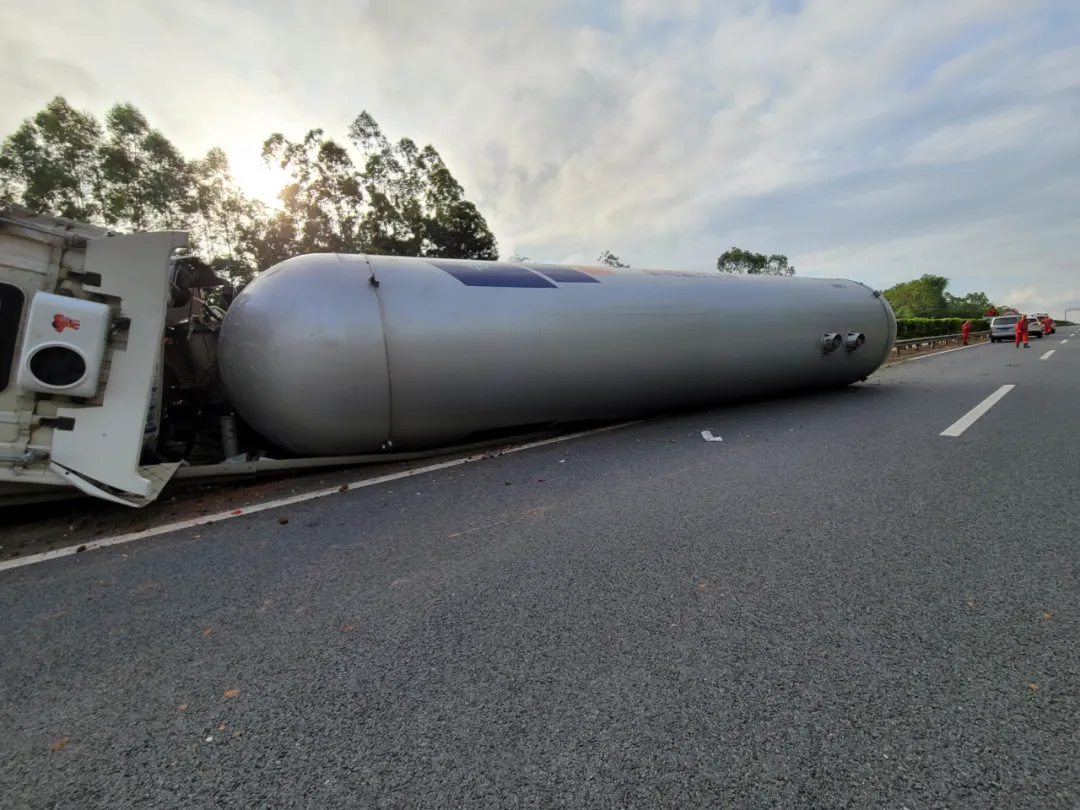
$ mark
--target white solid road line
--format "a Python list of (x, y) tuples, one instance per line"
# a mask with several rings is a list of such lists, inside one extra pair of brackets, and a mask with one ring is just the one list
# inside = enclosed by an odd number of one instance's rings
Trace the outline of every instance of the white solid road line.
[(388, 482), (483, 460), (498, 455), (504, 455), (639, 424), (644, 420), (634, 420), (510, 447), (499, 451), (491, 451), (364, 480), (324, 489), (192, 519), (167, 524), (136, 532), (132, 532), (73, 546), (0, 562), (0, 571), (8, 570), (75, 554), (127, 543), (155, 536), (291, 505), (343, 492), (369, 487)]
[(924, 359), (936, 357), (949, 353), (973, 348), (984, 345), (989, 345), (989, 342), (982, 342), (931, 353), (910, 358), (906, 358), (898, 357), (894, 360), (891, 359), (886, 361), (886, 364), (899, 361), (904, 362), (912, 362)]
[(1040, 357), (1040, 360), (1045, 360), (1052, 356), (1055, 352), (1057, 350), (1049, 350), (1049, 351), (1044, 354), (1044, 355)]
[(941, 436), (958, 437), (988, 411), (1010, 391), (1016, 387), (1013, 383), (1002, 386), (996, 391), (940, 434)]

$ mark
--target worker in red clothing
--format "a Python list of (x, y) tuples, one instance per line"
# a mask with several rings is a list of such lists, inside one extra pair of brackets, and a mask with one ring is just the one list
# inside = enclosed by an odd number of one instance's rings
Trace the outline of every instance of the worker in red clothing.
[(962, 325), (961, 329), (962, 331), (962, 345), (968, 345), (968, 342), (972, 326), (971, 321), (967, 319)]
[(1027, 315), (1020, 315), (1017, 321), (1016, 328), (1016, 348), (1019, 348), (1022, 339), (1025, 348), (1029, 347), (1028, 340), (1028, 330)]
[(1044, 334), (1050, 334), (1054, 333), (1054, 323), (1052, 318), (1048, 314), (1044, 320)]

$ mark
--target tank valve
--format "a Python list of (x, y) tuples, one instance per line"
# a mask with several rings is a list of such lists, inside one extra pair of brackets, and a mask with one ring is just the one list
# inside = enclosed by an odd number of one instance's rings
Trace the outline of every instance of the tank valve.
[(846, 334), (845, 347), (848, 352), (854, 351), (862, 346), (865, 341), (865, 335), (857, 332), (850, 332)]
[(843, 338), (840, 334), (833, 332), (826, 332), (823, 336), (821, 342), (821, 348), (823, 353), (827, 354), (839, 349), (843, 342)]

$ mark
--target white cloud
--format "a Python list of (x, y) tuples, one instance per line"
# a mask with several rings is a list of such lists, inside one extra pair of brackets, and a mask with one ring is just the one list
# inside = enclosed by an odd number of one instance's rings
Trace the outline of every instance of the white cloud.
[(326, 0), (312, 5), (295, 0), (144, 0), (55, 1), (47, 17), (22, 4), (0, 13), (0, 130), (8, 131), (58, 93), (101, 114), (113, 101), (131, 100), (184, 149), (194, 154), (218, 143), (228, 150), (241, 179), (256, 191), (260, 141), (276, 129), (296, 136), (314, 125), (340, 136), (354, 115), (366, 107), (390, 134), (434, 143), (487, 216), (504, 249), (550, 260), (590, 259), (606, 248), (639, 266), (708, 267), (727, 246), (785, 253), (807, 275), (849, 275), (882, 288), (928, 271), (952, 277), (954, 292), (982, 289), (996, 299), (1015, 293), (1020, 275), (1048, 309), (1076, 296), (1073, 258), (1080, 250), (1080, 147), (1073, 144), (1080, 117), (1080, 47), (1080, 13), (1072, 0), (795, 0), (570, 2), (516, 3), (499, 0)]
[(1002, 149), (1021, 146), (1031, 140), (1039, 126), (1052, 125), (1052, 116), (1049, 111), (1037, 105), (1021, 105), (992, 113), (972, 121), (944, 127), (914, 144), (910, 150), (909, 159), (910, 163), (947, 163), (975, 160)]

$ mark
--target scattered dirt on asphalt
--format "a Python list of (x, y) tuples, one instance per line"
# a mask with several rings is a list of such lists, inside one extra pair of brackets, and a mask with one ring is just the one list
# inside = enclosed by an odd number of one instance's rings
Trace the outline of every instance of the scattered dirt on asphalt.
[[(314, 472), (224, 484), (185, 486), (165, 495), (163, 499), (138, 509), (85, 498), (0, 509), (0, 561), (89, 542), (125, 533), (141, 531), (165, 524), (189, 520), (315, 491), (333, 488), (345, 493), (351, 483), (454, 459), (485, 454), (494, 456), (511, 445), (507, 444), (488, 448), (405, 462)], [(267, 515), (266, 519), (278, 527), (277, 517)]]

